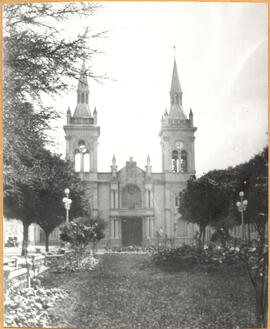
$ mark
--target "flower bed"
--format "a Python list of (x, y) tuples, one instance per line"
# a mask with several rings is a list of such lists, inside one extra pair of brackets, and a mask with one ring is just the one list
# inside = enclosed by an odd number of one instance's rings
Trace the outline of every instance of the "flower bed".
[(156, 265), (163, 266), (173, 266), (180, 269), (187, 269), (187, 267), (192, 267), (196, 265), (205, 266), (203, 265), (208, 265), (217, 267), (222, 264), (229, 265), (234, 265), (242, 263), (244, 261), (249, 261), (259, 256), (255, 254), (260, 250), (256, 247), (249, 246), (245, 244), (237, 246), (229, 246), (223, 247), (213, 244), (209, 244), (211, 245), (206, 246), (201, 250), (194, 246), (187, 245), (183, 245), (177, 248), (162, 248), (154, 250), (151, 252), (152, 260)]
[(156, 247), (147, 246), (149, 247), (131, 245), (129, 246), (124, 246), (118, 247), (106, 248), (104, 249), (108, 252), (106, 253), (144, 253), (151, 252), (154, 250), (156, 250)]
[(36, 288), (25, 288), (20, 291), (16, 289), (11, 289), (7, 298), (4, 305), (5, 309), (5, 316), (4, 320), (5, 326), (10, 327), (23, 327), (27, 328), (32, 327), (37, 328), (46, 327), (50, 327), (50, 319), (48, 309), (52, 307), (56, 302), (66, 297), (67, 293), (63, 290), (56, 288), (50, 289), (46, 289), (40, 287)]
[(73, 252), (70, 253), (61, 255), (57, 255), (54, 257), (52, 256), (47, 259), (47, 263), (50, 267), (50, 272), (60, 273), (63, 272), (73, 272), (85, 270), (92, 270), (98, 263), (99, 259), (92, 255), (92, 253), (88, 253), (86, 252), (79, 255)]
[[(10, 327), (34, 327), (36, 328), (51, 327), (51, 320), (49, 314), (49, 309), (55, 305), (59, 301), (67, 296), (67, 292), (64, 290), (56, 288), (47, 289), (40, 287), (41, 281), (37, 278), (33, 278), (31, 288), (22, 288), (19, 284), (18, 277), (17, 279), (10, 281), (8, 287), (4, 305), (5, 309), (5, 326)], [(55, 275), (54, 273), (85, 271), (92, 270), (97, 265), (99, 260), (90, 253), (84, 253), (79, 260), (75, 253), (71, 252), (63, 255), (50, 255), (46, 261), (46, 265), (49, 266), (49, 272), (53, 273), (50, 275)], [(20, 269), (25, 271), (27, 269)]]

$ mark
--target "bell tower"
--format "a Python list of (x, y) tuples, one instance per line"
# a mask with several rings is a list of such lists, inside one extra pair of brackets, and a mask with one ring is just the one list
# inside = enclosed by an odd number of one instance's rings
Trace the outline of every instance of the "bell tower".
[(77, 91), (77, 104), (73, 116), (72, 116), (69, 108), (67, 112), (67, 123), (64, 127), (66, 142), (66, 159), (71, 160), (74, 164), (74, 171), (80, 173), (84, 173), (97, 174), (97, 152), (98, 138), (100, 134), (100, 127), (97, 126), (97, 112), (95, 108), (92, 116), (89, 105), (89, 88), (87, 76), (87, 73), (84, 60), (81, 68)]
[(193, 114), (191, 108), (188, 119), (184, 111), (182, 104), (182, 96), (183, 94), (179, 79), (176, 58), (174, 61), (172, 77), (170, 93), (170, 107), (169, 114), (166, 109), (161, 121), (161, 129), (159, 135), (161, 139), (162, 157), (162, 172), (167, 173), (174, 174), (183, 178), (185, 178), (180, 180), (187, 180), (189, 176), (195, 174), (195, 165), (194, 142), (195, 139), (194, 134), (197, 128), (193, 126)]

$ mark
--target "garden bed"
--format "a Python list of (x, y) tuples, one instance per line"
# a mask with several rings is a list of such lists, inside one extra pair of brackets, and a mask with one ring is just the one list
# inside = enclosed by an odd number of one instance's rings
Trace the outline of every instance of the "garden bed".
[[(31, 285), (26, 282), (28, 281), (26, 268), (21, 268), (16, 271), (24, 272), (21, 274), (25, 275), (25, 284), (22, 285), (20, 279), (16, 278), (8, 282), (8, 286), (6, 290), (4, 307), (5, 309), (5, 326), (12, 327), (35, 327), (37, 328), (50, 327), (54, 326), (51, 320), (50, 311), (55, 305), (56, 303), (68, 297), (68, 290), (54, 287), (57, 286), (56, 274), (72, 273), (76, 272), (93, 270), (98, 263), (98, 258), (94, 257), (91, 253), (84, 254), (79, 260), (74, 253), (67, 253), (69, 254), (57, 255), (50, 255), (45, 264), (50, 267), (47, 272), (32, 278)], [(50, 287), (43, 287), (49, 280), (51, 283)]]

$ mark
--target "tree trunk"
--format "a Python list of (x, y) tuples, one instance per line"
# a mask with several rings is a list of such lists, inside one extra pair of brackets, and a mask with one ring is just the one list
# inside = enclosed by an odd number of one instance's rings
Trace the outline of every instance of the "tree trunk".
[(261, 292), (257, 290), (255, 290), (256, 304), (256, 323), (258, 328), (265, 328), (266, 325), (265, 320), (265, 316), (263, 307), (262, 302), (262, 297), (260, 293)]
[(25, 222), (23, 222), (23, 240), (22, 245), (21, 256), (27, 256), (27, 255), (28, 249), (27, 251), (28, 245), (28, 237), (29, 223)]
[(198, 241), (199, 239), (198, 244), (200, 250), (201, 248), (201, 243), (202, 229), (200, 225), (199, 232), (199, 234)]
[(96, 242), (97, 241), (93, 240), (92, 245), (92, 252), (94, 256), (96, 252)]
[(251, 239), (250, 225), (250, 223), (246, 224), (248, 225), (248, 243), (250, 243)]
[(50, 233), (46, 232), (45, 233), (45, 248), (46, 252), (49, 252), (49, 237)]
[(265, 243), (265, 233), (266, 225), (264, 222), (262, 225), (261, 234), (260, 232), (260, 237), (261, 245), (264, 245)]
[(202, 249), (204, 247), (205, 241), (205, 234), (206, 228), (204, 225), (202, 228)]

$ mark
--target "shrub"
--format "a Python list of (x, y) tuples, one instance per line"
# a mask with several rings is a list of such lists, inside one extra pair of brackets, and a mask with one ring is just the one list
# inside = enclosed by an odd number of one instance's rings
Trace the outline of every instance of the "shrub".
[(191, 268), (195, 265), (207, 265), (211, 271), (215, 270), (222, 264), (229, 266), (239, 264), (244, 264), (246, 268), (251, 283), (254, 289), (256, 304), (256, 314), (258, 327), (266, 327), (267, 323), (267, 305), (268, 273), (268, 245), (264, 244), (260, 241), (253, 240), (251, 244), (244, 241), (238, 241), (240, 242), (237, 246), (236, 241), (232, 241), (232, 245), (220, 246), (212, 243), (202, 249), (192, 246), (183, 245), (177, 248), (170, 248), (155, 250), (152, 253), (152, 259), (155, 264), (159, 266), (172, 267), (179, 269), (184, 269)]
[(198, 264), (199, 254), (198, 256), (199, 250), (196, 248), (185, 244), (180, 247), (174, 248), (159, 248), (159, 250), (153, 250), (152, 253), (152, 258), (153, 262), (157, 265), (174, 267), (183, 268), (189, 267)]
[(60, 236), (61, 240), (65, 242), (69, 242), (74, 248), (84, 248), (91, 242), (95, 243), (105, 237), (104, 233), (105, 225), (103, 221), (99, 220), (92, 219), (90, 220), (82, 218), (78, 218), (77, 220), (72, 221), (68, 224), (63, 225), (60, 229), (61, 231)]

